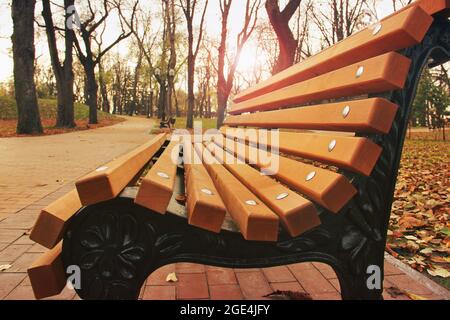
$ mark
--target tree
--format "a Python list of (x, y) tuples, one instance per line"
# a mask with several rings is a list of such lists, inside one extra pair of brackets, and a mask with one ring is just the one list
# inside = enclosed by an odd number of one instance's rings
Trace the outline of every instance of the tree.
[(350, 36), (359, 28), (367, 24), (363, 21), (365, 17), (371, 16), (372, 14), (368, 8), (368, 0), (328, 0), (325, 4), (321, 3), (317, 6), (314, 7), (313, 14), (312, 16), (314, 21), (322, 36), (323, 44), (321, 46), (328, 47)]
[(43, 133), (43, 130), (39, 113), (34, 75), (35, 50), (34, 41), (34, 20), (35, 0), (13, 0), (11, 8), (13, 27), (12, 43), (13, 47), (14, 75), (15, 96), (18, 112), (17, 134), (23, 134)]
[(194, 50), (194, 44), (193, 23), (197, 4), (197, 0), (180, 0), (180, 4), (183, 10), (186, 19), (188, 34), (188, 102), (187, 123), (186, 127), (192, 129), (193, 127), (193, 116), (195, 99), (194, 94), (194, 87), (195, 65), (200, 46), (202, 40), (204, 19), (208, 4), (208, 0), (206, 0), (203, 9), (201, 20), (199, 27), (199, 33), (196, 45)]
[[(84, 46), (84, 52), (77, 37), (75, 37), (75, 45), (80, 62), (83, 66), (86, 74), (86, 85), (87, 103), (89, 107), (89, 123), (94, 124), (98, 123), (97, 114), (98, 90), (98, 86), (95, 75), (95, 69), (100, 62), (103, 56), (124, 39), (128, 38), (132, 33), (131, 31), (127, 32), (122, 26), (122, 33), (110, 44), (107, 47), (96, 53), (92, 49), (92, 41), (95, 36), (95, 32), (101, 25), (105, 23), (111, 11), (121, 5), (119, 4), (112, 6), (109, 0), (103, 0), (103, 10), (99, 19), (96, 21), (96, 17), (100, 10), (96, 10), (92, 5), (92, 1), (87, 1), (89, 12), (85, 21), (80, 23), (80, 28), (79, 33)], [(135, 11), (138, 1), (135, 2), (130, 19), (134, 21)]]
[(442, 128), (443, 138), (445, 141), (445, 112), (447, 107), (450, 103), (450, 99), (449, 88), (446, 80), (442, 81), (442, 70), (433, 71), (427, 68), (424, 71), (420, 80), (416, 96), (413, 104), (410, 123), (413, 125), (417, 125), (426, 126), (431, 129)]
[[(151, 74), (156, 80), (159, 86), (159, 91), (157, 99), (157, 112), (158, 118), (162, 118), (166, 114), (171, 112), (171, 106), (166, 105), (172, 100), (168, 96), (168, 81), (170, 70), (170, 64), (176, 61), (175, 50), (171, 48), (171, 39), (168, 40), (175, 31), (175, 23), (170, 23), (174, 17), (174, 12), (168, 8), (173, 4), (173, 0), (165, 0), (161, 2), (163, 17), (163, 32), (152, 33), (152, 14), (146, 14), (140, 7), (136, 8), (136, 21), (128, 21), (126, 18), (122, 8), (118, 5), (120, 18), (126, 26), (130, 29), (136, 40), (139, 48), (146, 60)], [(153, 58), (154, 51), (157, 50), (157, 43), (161, 43), (160, 53), (158, 54), (159, 60), (155, 62)], [(167, 62), (167, 50), (172, 51)], [(162, 39), (157, 39), (160, 34), (162, 35)]]
[(74, 0), (64, 0), (64, 8), (65, 14), (64, 25), (65, 57), (64, 61), (61, 65), (55, 32), (58, 28), (54, 25), (50, 1), (48, 0), (43, 0), (43, 8), (42, 15), (44, 19), (51, 62), (56, 81), (57, 93), (57, 114), (56, 127), (67, 127), (71, 128), (76, 126), (74, 119), (74, 84), (73, 61), (73, 47), (75, 35), (73, 29), (73, 24), (68, 22), (72, 17), (70, 10), (74, 5)]
[(392, 3), (394, 11), (396, 11), (402, 7), (403, 7), (412, 3), (413, 0), (392, 0)]
[(290, 29), (289, 22), (301, 3), (301, 0), (290, 0), (282, 11), (280, 9), (278, 0), (266, 0), (265, 7), (271, 24), (276, 34), (279, 45), (279, 54), (275, 65), (272, 71), (273, 75), (287, 68), (293, 64), (296, 56), (298, 40), (294, 38), (292, 30)]
[(244, 46), (250, 37), (255, 28), (258, 16), (258, 12), (261, 4), (261, 0), (247, 0), (246, 2), (244, 22), (243, 26), (236, 39), (236, 51), (234, 55), (230, 60), (230, 64), (228, 68), (228, 72), (225, 76), (225, 63), (227, 52), (228, 28), (228, 19), (231, 7), (232, 0), (220, 0), (221, 20), (221, 33), (220, 44), (218, 50), (218, 69), (217, 92), (218, 107), (217, 114), (217, 128), (221, 127), (223, 123), (228, 100), (233, 84), (234, 75), (239, 61), (240, 54)]

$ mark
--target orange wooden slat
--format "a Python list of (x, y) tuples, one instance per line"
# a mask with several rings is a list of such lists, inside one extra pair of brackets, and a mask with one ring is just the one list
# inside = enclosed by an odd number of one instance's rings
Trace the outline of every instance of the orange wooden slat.
[(278, 237), (279, 217), (249, 190), (223, 166), (216, 159), (202, 144), (196, 142), (195, 147), (197, 152), (202, 158), (203, 162), (219, 193), (227, 210), (237, 224), (243, 236), (246, 240), (263, 241), (276, 241)]
[(162, 146), (166, 139), (166, 134), (159, 134), (150, 141), (144, 144), (132, 151), (118, 158), (99, 168), (76, 182), (76, 187), (82, 204), (86, 206), (115, 198), (127, 185), (140, 170)]
[(220, 232), (226, 213), (225, 207), (215, 186), (206, 169), (203, 165), (192, 145), (190, 141), (183, 144), (183, 151), (185, 174), (186, 200), (186, 205), (188, 217), (188, 223), (195, 226), (217, 233)]
[(291, 236), (295, 237), (317, 226), (321, 223), (313, 203), (270, 178), (261, 174), (259, 171), (244, 163), (239, 163), (237, 158), (231, 159), (234, 161), (225, 161), (224, 150), (220, 149), (221, 152), (215, 152), (218, 146), (211, 142), (206, 147), (223, 165), (251, 191), (263, 201), (271, 209), (278, 215), (283, 225)]
[(424, 36), (431, 24), (433, 19), (420, 8), (412, 7), (404, 11), (391, 16), (381, 21), (381, 30), (374, 36), (374, 28), (367, 28), (353, 35), (333, 46), (297, 64), (246, 90), (234, 97), (234, 102), (238, 103), (270, 92), (344, 67), (385, 53), (409, 47), (421, 42)]
[[(326, 99), (338, 98), (357, 95), (375, 93), (399, 89), (403, 87), (408, 73), (411, 60), (395, 52), (391, 52), (386, 54), (369, 59), (317, 77), (309, 80), (280, 89), (258, 97), (231, 106), (230, 114), (237, 114), (246, 112), (272, 110), (282, 107), (292, 106), (298, 104)], [(362, 71), (361, 76), (357, 76), (358, 71)]]
[(177, 157), (179, 153), (180, 143), (177, 141), (171, 141), (162, 154), (156, 162), (150, 169), (144, 178), (142, 179), (141, 184), (135, 199), (135, 203), (161, 214), (165, 214), (174, 190), (174, 186), (177, 168), (178, 163), (175, 162), (173, 157)]
[(28, 274), (34, 294), (37, 299), (41, 299), (59, 294), (64, 288), (66, 284), (66, 276), (61, 257), (62, 247), (62, 240), (52, 249), (41, 255), (27, 270)]
[(266, 130), (241, 129), (228, 128), (224, 127), (219, 130), (226, 136), (233, 139), (237, 138), (240, 141), (248, 142), (256, 146), (278, 148), (280, 152), (318, 161), (325, 163), (330, 164), (356, 172), (369, 176), (383, 149), (369, 139), (360, 137), (346, 137), (327, 134), (317, 134), (286, 132), (278, 132), (272, 137), (271, 132)]
[(230, 126), (248, 126), (266, 128), (283, 128), (336, 131), (376, 133), (388, 133), (390, 129), (398, 109), (397, 105), (383, 98), (370, 98), (372, 99), (358, 100), (302, 107), (271, 111), (229, 116), (225, 119), (224, 124)]
[[(335, 213), (339, 212), (342, 208), (357, 192), (350, 182), (342, 175), (328, 170), (323, 169), (281, 156), (266, 151), (262, 151), (254, 147), (237, 142), (226, 138), (222, 139), (215, 138), (214, 141), (218, 147), (225, 149), (236, 156), (240, 159), (254, 165), (259, 168), (266, 171), (278, 180)], [(274, 161), (278, 161), (278, 166), (269, 167), (274, 165)]]
[[(409, 5), (404, 7), (401, 9), (397, 11), (397, 13), (405, 11), (410, 9), (410, 8), (418, 6), (428, 14), (433, 16), (437, 14), (441, 14), (442, 13), (447, 16), (450, 14), (450, 0), (418, 0), (420, 1), (415, 1)], [(387, 17), (385, 18), (387, 18), (395, 14), (395, 13)]]
[(82, 206), (76, 189), (73, 190), (44, 208), (41, 212), (30, 234), (30, 239), (50, 249), (54, 247), (63, 237), (69, 220), (76, 212), (80, 210)]

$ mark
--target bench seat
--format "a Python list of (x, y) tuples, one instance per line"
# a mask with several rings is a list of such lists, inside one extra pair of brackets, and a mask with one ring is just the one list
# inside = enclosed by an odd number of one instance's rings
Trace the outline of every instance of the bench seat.
[[(28, 270), (36, 297), (41, 298), (59, 293), (64, 285), (65, 266), (82, 265), (82, 288), (76, 291), (84, 298), (136, 298), (143, 282), (151, 272), (165, 264), (184, 261), (227, 267), (266, 267), (305, 261), (318, 261), (330, 264), (339, 278), (342, 296), (347, 299), (381, 299), (382, 289), (367, 289), (367, 268), (375, 265), (383, 268), (384, 248), (392, 200), (410, 108), (423, 66), (450, 61), (450, 46), (448, 42), (450, 2), (446, 0), (420, 0), (312, 57), (305, 60), (236, 95), (230, 105), (223, 127), (198, 139), (189, 132), (157, 135), (147, 143), (99, 168), (76, 182), (76, 189), (43, 210), (30, 234), (33, 240), (51, 249)], [(110, 269), (97, 261), (116, 261)]]

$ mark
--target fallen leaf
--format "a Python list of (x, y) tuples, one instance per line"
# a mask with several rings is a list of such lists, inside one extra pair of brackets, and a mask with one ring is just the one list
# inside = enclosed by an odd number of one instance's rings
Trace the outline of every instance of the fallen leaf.
[(433, 270), (429, 269), (427, 269), (427, 272), (431, 275), (437, 277), (447, 278), (450, 277), (450, 272), (448, 270), (441, 268), (438, 267)]
[(431, 254), (433, 253), (433, 249), (431, 248), (426, 248), (424, 249), (419, 252), (426, 255)]
[(412, 229), (416, 227), (421, 227), (425, 225), (426, 224), (425, 222), (413, 217), (409, 216), (404, 216), (399, 220), (398, 224), (401, 228), (406, 229)]
[(313, 300), (311, 296), (307, 293), (303, 292), (291, 291), (282, 291), (278, 290), (264, 296), (270, 298), (278, 300)]
[(397, 287), (392, 287), (394, 286), (385, 289), (386, 291), (391, 297), (396, 298), (399, 296), (404, 295), (405, 295), (405, 292)]
[(0, 265), (0, 272), (1, 272), (9, 269), (13, 266), (9, 264), (4, 264), (6, 265)]
[(428, 300), (428, 299), (418, 295), (406, 292), (405, 291), (405, 295), (406, 295), (412, 300)]
[(176, 273), (169, 273), (166, 278), (166, 282), (178, 282), (178, 277), (177, 279)]
[(438, 256), (434, 256), (430, 258), (430, 260), (436, 263), (447, 263), (448, 261), (449, 260), (443, 257)]

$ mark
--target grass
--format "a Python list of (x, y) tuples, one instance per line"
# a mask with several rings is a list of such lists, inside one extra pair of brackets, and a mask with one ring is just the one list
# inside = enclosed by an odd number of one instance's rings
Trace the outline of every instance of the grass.
[[(44, 130), (44, 135), (56, 134), (102, 127), (115, 124), (124, 120), (123, 119), (101, 111), (98, 111), (98, 119), (99, 123), (95, 125), (88, 124), (89, 112), (89, 107), (80, 103), (74, 103), (74, 116), (77, 127), (69, 129), (67, 128), (56, 128), (55, 124), (57, 113), (57, 103), (56, 99), (39, 99), (38, 102), (41, 120)], [(0, 137), (8, 137), (17, 136), (16, 132), (17, 120), (17, 111), (16, 102), (13, 97), (5, 96), (0, 96)]]
[[(216, 128), (217, 120), (218, 119), (212, 118), (201, 118), (203, 119), (196, 118), (198, 119), (194, 119), (194, 123), (200, 121), (202, 124), (202, 128), (203, 130), (214, 129)], [(176, 119), (175, 128), (178, 129), (184, 129), (186, 128), (187, 118), (185, 117), (181, 117)]]
[[(194, 124), (195, 126), (195, 122), (201, 122), (203, 131), (210, 129), (216, 129), (217, 119), (213, 118), (195, 118), (194, 120)], [(180, 118), (176, 118), (176, 121), (174, 127), (176, 129), (186, 129), (187, 119), (186, 117), (178, 117)], [(162, 131), (159, 128), (160, 119), (154, 118), (152, 119), (156, 120), (154, 122), (154, 127), (152, 131), (153, 135)]]
[[(17, 120), (17, 109), (15, 99), (11, 97), (5, 96), (0, 96), (0, 120)], [(41, 119), (56, 119), (57, 112), (56, 99), (39, 99), (38, 102)], [(88, 118), (89, 112), (88, 106), (80, 103), (74, 103), (74, 114), (75, 120), (83, 120)], [(98, 110), (99, 119), (110, 119), (115, 118), (115, 116)]]

